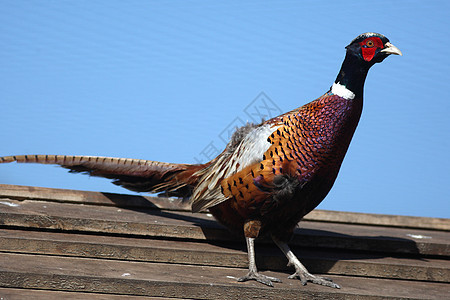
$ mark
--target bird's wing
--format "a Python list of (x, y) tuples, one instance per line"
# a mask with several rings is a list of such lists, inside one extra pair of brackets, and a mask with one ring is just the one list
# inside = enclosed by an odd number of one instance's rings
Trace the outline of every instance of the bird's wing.
[(199, 211), (217, 205), (230, 197), (223, 194), (221, 185), (223, 180), (262, 160), (264, 154), (271, 145), (267, 138), (282, 125), (277, 119), (273, 119), (258, 125), (248, 125), (236, 131), (226, 149), (206, 168), (198, 172), (200, 177), (198, 184), (193, 193), (191, 201), (193, 211)]

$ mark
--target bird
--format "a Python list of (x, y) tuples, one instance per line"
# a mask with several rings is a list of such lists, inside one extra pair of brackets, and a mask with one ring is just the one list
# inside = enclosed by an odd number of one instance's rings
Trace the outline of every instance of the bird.
[(379, 33), (367, 32), (358, 36), (347, 46), (344, 60), (336, 79), (326, 93), (311, 102), (281, 115), (257, 124), (249, 123), (235, 130), (223, 152), (209, 162), (201, 164), (189, 164), (169, 163), (138, 159), (91, 156), (56, 155), (21, 155), (0, 157), (0, 163), (18, 162), (25, 163), (57, 164), (74, 172), (112, 179), (113, 183), (132, 191), (158, 193), (182, 198), (189, 202), (193, 212), (207, 210), (222, 224), (230, 230), (244, 236), (247, 244), (248, 271), (244, 276), (237, 278), (239, 282), (253, 280), (269, 286), (282, 280), (259, 273), (255, 261), (255, 239), (261, 236), (269, 236), (285, 255), (289, 266), (293, 266), (296, 272), (288, 278), (297, 279), (305, 286), (308, 282), (334, 288), (341, 288), (338, 284), (327, 278), (311, 274), (294, 254), (288, 244), (299, 221), (322, 201), (332, 188), (362, 113), (364, 84), (369, 70), (375, 63), (379, 63), (392, 54), (401, 56), (402, 52), (390, 42), (388, 38)]

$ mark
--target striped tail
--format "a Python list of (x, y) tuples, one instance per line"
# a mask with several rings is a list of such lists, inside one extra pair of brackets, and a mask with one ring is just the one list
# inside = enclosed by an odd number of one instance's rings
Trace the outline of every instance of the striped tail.
[(59, 165), (70, 170), (70, 172), (83, 173), (93, 176), (101, 177), (112, 179), (114, 184), (118, 185), (130, 190), (140, 192), (167, 192), (171, 195), (182, 197), (187, 197), (191, 195), (192, 191), (198, 180), (194, 173), (206, 166), (204, 165), (176, 164), (139, 159), (119, 158), (92, 156), (45, 155), (44, 155), (19, 155), (0, 157), (0, 163), (7, 163), (11, 162), (26, 163), (53, 164)]

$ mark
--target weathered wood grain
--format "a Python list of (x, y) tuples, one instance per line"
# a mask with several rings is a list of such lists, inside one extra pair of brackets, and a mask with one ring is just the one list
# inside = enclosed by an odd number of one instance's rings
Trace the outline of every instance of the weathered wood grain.
[(256, 246), (258, 267), (265, 273), (283, 279), (283, 283), (270, 288), (254, 282), (238, 283), (235, 278), (247, 273), (247, 258), (244, 240), (231, 234), (207, 213), (190, 213), (188, 207), (178, 199), (172, 199), (53, 189), (0, 185), (0, 300), (29, 298), (42, 299), (140, 299), (144, 297), (190, 299), (436, 299), (444, 299), (450, 292), (450, 220), (314, 210), (300, 223), (291, 243), (294, 251), (312, 273), (325, 274), (344, 286), (340, 291), (310, 284), (303, 288), (298, 280), (288, 280), (286, 276), (293, 271), (286, 266), (286, 259), (269, 239), (260, 239)]
[[(4, 252), (99, 258), (122, 260), (186, 264), (212, 266), (246, 268), (248, 263), (244, 245), (228, 244), (214, 244), (203, 242), (146, 239), (78, 234), (0, 229), (0, 251)], [(383, 278), (445, 282), (450, 282), (450, 261), (441, 259), (397, 258), (361, 253), (304, 249), (293, 249), (311, 272), (353, 276), (365, 276)], [(282, 271), (293, 271), (292, 267), (287, 267), (285, 258), (277, 248), (271, 245), (257, 244), (258, 268)]]
[(327, 288), (310, 284), (302, 287), (298, 280), (291, 280), (285, 279), (287, 274), (275, 272), (263, 272), (271, 276), (277, 276), (284, 279), (283, 283), (277, 284), (274, 288), (266, 287), (254, 282), (237, 283), (234, 278), (246, 272), (245, 269), (140, 262), (130, 262), (96, 259), (87, 259), (64, 257), (40, 256), (38, 260), (32, 255), (0, 253), (0, 286), (14, 288), (48, 289), (55, 290), (161, 297), (208, 299), (300, 299), (359, 299), (363, 298), (374, 299), (444, 299), (450, 292), (450, 284), (350, 277), (328, 276), (337, 282), (345, 282), (340, 290)]
[[(166, 210), (173, 210), (190, 211), (189, 205), (176, 198), (165, 198), (157, 197), (107, 193), (83, 191), (60, 189), (54, 189), (38, 187), (21, 186), (0, 184), (0, 198), (8, 198), (14, 200), (39, 200), (61, 202), (124, 207), (147, 208), (158, 208)], [(358, 213), (319, 210), (315, 210), (305, 216), (305, 220), (311, 221), (341, 223), (352, 224), (373, 225), (394, 227), (450, 231), (450, 219), (438, 218), (431, 218), (404, 216)]]
[[(68, 231), (79, 231), (151, 236), (156, 237), (178, 238), (204, 240), (237, 241), (236, 237), (215, 221), (211, 215), (197, 213), (151, 210), (134, 210), (104, 206), (92, 206), (76, 204), (26, 200), (22, 201), (8, 200), (9, 205), (0, 204), (2, 208), (0, 212), (0, 225), (7, 226), (27, 227), (39, 229), (52, 229)], [(354, 226), (349, 224), (313, 222), (300, 222), (300, 229), (296, 230), (291, 244), (306, 247), (316, 247), (340, 249), (347, 249), (393, 253), (404, 253), (418, 255), (441, 255), (448, 256), (450, 252), (450, 241), (448, 233), (444, 231), (392, 228), (362, 225)]]
[(12, 200), (37, 200), (72, 203), (80, 203), (94, 205), (100, 205), (124, 207), (149, 208), (160, 208), (168, 210), (190, 210), (190, 206), (177, 198), (165, 198), (146, 196), (141, 196), (122, 194), (85, 191), (62, 189), (57, 189), (38, 187), (10, 185), (0, 184), (0, 198), (8, 198)]
[(306, 216), (303, 220), (323, 222), (340, 223), (360, 225), (370, 225), (405, 228), (450, 231), (450, 219), (440, 218), (432, 218), (394, 215), (376, 214), (361, 213), (334, 211), (322, 210), (314, 210)]
[(103, 300), (169, 300), (174, 298), (135, 296), (123, 295), (103, 294), (93, 293), (71, 292), (56, 291), (46, 290), (26, 289), (10, 288), (0, 288), (0, 300), (23, 300), (27, 299), (40, 300), (78, 300), (82, 299)]

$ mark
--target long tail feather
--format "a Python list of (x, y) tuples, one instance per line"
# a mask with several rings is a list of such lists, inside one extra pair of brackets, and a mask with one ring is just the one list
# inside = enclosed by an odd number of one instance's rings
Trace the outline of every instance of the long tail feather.
[(113, 179), (113, 183), (121, 186), (130, 190), (141, 192), (162, 192), (166, 191), (174, 195), (183, 197), (190, 196), (193, 187), (198, 179), (193, 174), (204, 167), (204, 165), (176, 164), (139, 159), (119, 158), (95, 156), (42, 155), (18, 155), (16, 156), (10, 156), (0, 157), (0, 163), (7, 163), (11, 162), (26, 163), (53, 164), (59, 165), (70, 170), (70, 172), (78, 172), (88, 174), (92, 176), (102, 177)]

